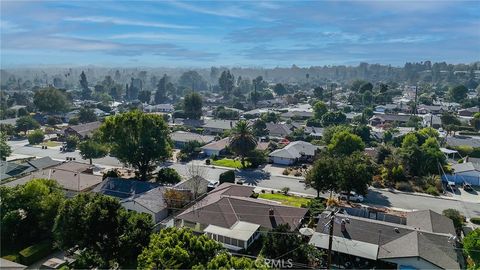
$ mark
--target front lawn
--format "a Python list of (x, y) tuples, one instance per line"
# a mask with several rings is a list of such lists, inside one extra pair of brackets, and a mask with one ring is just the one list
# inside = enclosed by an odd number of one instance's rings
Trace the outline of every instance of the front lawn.
[[(224, 158), (225, 159), (213, 160), (211, 161), (212, 165), (227, 167), (242, 169), (243, 167), (240, 160), (236, 160)], [(245, 162), (246, 167), (248, 167), (252, 164), (250, 162), (246, 161)]]
[(47, 141), (40, 144), (42, 146), (52, 147), (61, 146), (62, 144), (62, 143), (55, 141)]
[(281, 202), (281, 204), (291, 206), (297, 207), (301, 207), (303, 205), (307, 205), (311, 199), (307, 198), (290, 195), (286, 195), (279, 193), (273, 193), (275, 194), (267, 193), (259, 193), (259, 198), (271, 200)]

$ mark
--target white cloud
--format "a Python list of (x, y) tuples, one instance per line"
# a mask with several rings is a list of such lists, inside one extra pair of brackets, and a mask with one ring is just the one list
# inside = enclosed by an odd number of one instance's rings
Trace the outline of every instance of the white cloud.
[(5, 20), (0, 20), (0, 32), (1, 34), (16, 33), (23, 32), (27, 31), (27, 30), (16, 24)]
[(189, 42), (202, 43), (209, 43), (218, 42), (218, 39), (208, 37), (203, 35), (187, 34), (176, 34), (162, 33), (144, 32), (142, 33), (128, 33), (113, 35), (106, 38), (109, 39), (117, 40), (126, 39), (138, 39), (156, 41), (168, 40), (169, 41)]
[[(194, 12), (224, 17), (239, 18), (244, 18), (251, 17), (251, 12), (243, 9), (237, 6), (226, 7), (218, 9), (206, 8), (194, 5), (188, 4), (185, 2), (171, 1), (170, 3), (177, 7)], [(215, 3), (220, 3), (219, 1)]]
[(141, 26), (148, 27), (162, 28), (181, 29), (191, 29), (196, 27), (191, 26), (172, 24), (154, 22), (150, 22), (137, 20), (124, 19), (112, 17), (98, 16), (86, 16), (82, 17), (70, 17), (64, 18), (65, 21), (78, 22), (101, 23), (107, 23), (119, 25)]

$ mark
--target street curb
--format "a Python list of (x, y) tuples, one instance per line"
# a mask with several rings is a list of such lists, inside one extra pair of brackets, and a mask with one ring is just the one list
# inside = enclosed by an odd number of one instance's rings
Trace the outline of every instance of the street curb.
[[(415, 192), (408, 192), (400, 191), (395, 189), (381, 188), (370, 188), (373, 190), (378, 190), (382, 191), (395, 193), (407, 195), (411, 195), (415, 196), (433, 198), (447, 200), (465, 202), (464, 200), (452, 198), (444, 196), (434, 196), (432, 195)], [(476, 203), (480, 203), (480, 202), (476, 202), (466, 201), (467, 202)]]

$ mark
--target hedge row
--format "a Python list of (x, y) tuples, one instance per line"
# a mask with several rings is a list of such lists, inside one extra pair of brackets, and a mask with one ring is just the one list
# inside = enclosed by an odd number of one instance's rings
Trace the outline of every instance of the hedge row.
[(472, 223), (480, 225), (480, 217), (474, 217), (469, 220), (472, 222)]
[(24, 249), (19, 252), (20, 258), (20, 263), (27, 265), (30, 265), (38, 261), (47, 256), (53, 252), (53, 246), (51, 241), (47, 240), (33, 245), (28, 247)]

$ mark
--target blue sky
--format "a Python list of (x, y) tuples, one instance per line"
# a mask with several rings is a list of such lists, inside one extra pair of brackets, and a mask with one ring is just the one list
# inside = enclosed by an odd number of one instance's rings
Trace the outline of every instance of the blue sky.
[(402, 65), (407, 61), (445, 61), (453, 63), (468, 63), (480, 60), (480, 1), (313, 1), (101, 1), (1, 1), (1, 68), (23, 66), (64, 66), (75, 65), (177, 67), (241, 66), (261, 66), (268, 67), (297, 65), (301, 66), (342, 64), (353, 65), (363, 62)]

